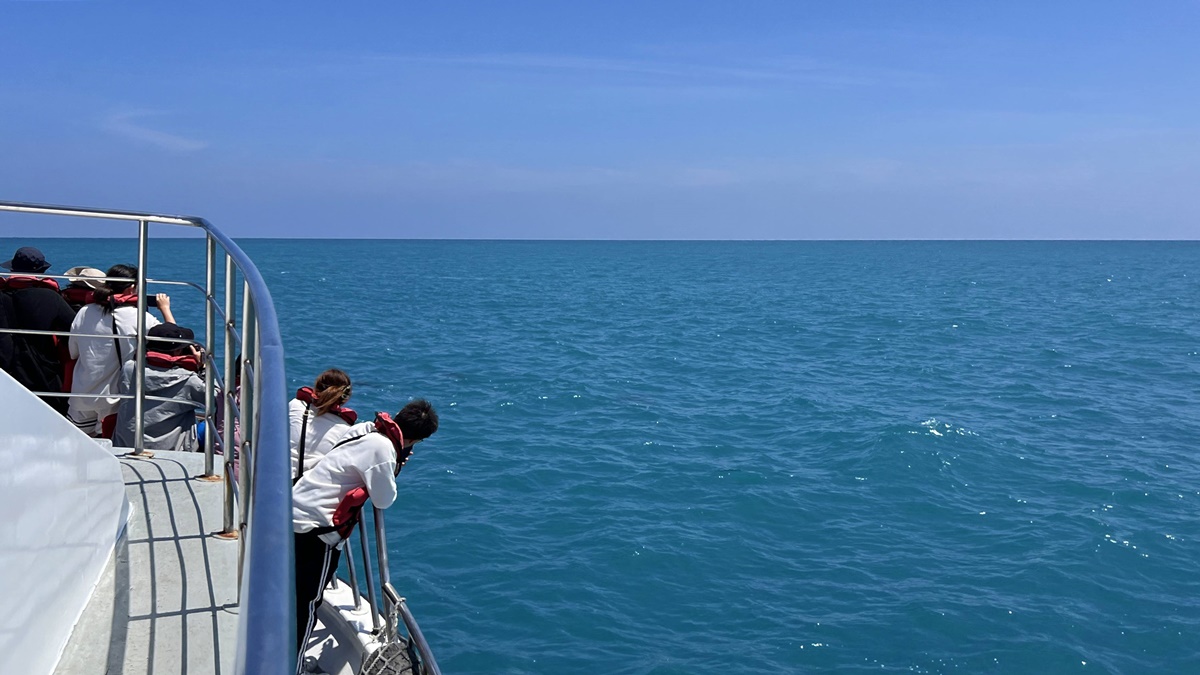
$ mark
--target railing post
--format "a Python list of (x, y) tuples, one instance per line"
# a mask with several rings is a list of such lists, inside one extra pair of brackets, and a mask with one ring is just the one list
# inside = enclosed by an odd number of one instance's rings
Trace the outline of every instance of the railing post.
[[(215, 296), (216, 279), (215, 258), (216, 244), (211, 235), (206, 232), (206, 275), (205, 298), (205, 361), (213, 355), (215, 344)], [(216, 432), (214, 382), (213, 369), (205, 364), (205, 439), (203, 451), (205, 455), (203, 479), (215, 481), (214, 468), (214, 448)], [(230, 384), (226, 380), (226, 387)]]
[(389, 640), (394, 639), (397, 633), (397, 627), (395, 623), (395, 609), (394, 604), (388, 592), (390, 585), (390, 574), (387, 551), (386, 536), (386, 530), (383, 516), (385, 512), (377, 507), (373, 507), (376, 542), (376, 553), (379, 569), (380, 586), (385, 602), (384, 613), (387, 636)]
[(351, 590), (354, 600), (354, 609), (358, 611), (361, 607), (361, 601), (360, 592), (354, 559), (353, 551), (351, 546), (347, 545), (347, 554), (345, 557), (347, 564)]
[(367, 540), (365, 525), (360, 513), (358, 525), (358, 530), (360, 541), (360, 548), (364, 564), (364, 581), (367, 587), (372, 621), (373, 632), (378, 633), (380, 629), (378, 606), (373, 580), (373, 574)]
[(234, 526), (234, 483), (235, 479), (234, 462), (238, 452), (236, 438), (233, 405), (237, 397), (238, 387), (235, 372), (234, 338), (236, 329), (234, 284), (235, 280), (235, 270), (231, 256), (225, 253), (224, 305), (225, 322), (224, 331), (224, 380), (225, 384), (223, 418), (223, 440), (222, 444), (225, 488), (224, 497), (223, 525), (220, 537), (230, 539), (236, 538), (240, 535)]
[[(134, 454), (139, 455), (145, 452), (144, 433), (144, 403), (145, 389), (146, 315), (147, 297), (146, 280), (148, 221), (139, 219), (138, 258), (136, 286), (138, 290), (136, 328), (134, 422)], [(112, 319), (115, 323), (115, 309)]]
[(239, 585), (244, 565), (246, 531), (252, 501), (253, 456), (257, 431), (257, 411), (256, 400), (258, 389), (260, 370), (258, 361), (255, 310), (249, 281), (244, 280), (242, 303), (242, 361), (241, 394), (239, 404), (242, 441), (238, 457), (239, 501), (239, 515), (238, 530), (242, 538), (239, 553)]

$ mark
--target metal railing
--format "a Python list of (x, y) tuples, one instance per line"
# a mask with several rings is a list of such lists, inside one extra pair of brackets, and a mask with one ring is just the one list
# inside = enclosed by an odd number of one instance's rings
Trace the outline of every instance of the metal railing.
[[(373, 506), (373, 515), (375, 542), (374, 550), (379, 571), (377, 578), (373, 573), (371, 550), (368, 540), (365, 518), (360, 517), (357, 528), (359, 554), (363, 567), (366, 596), (371, 609), (372, 632), (383, 646), (401, 640), (408, 652), (414, 675), (441, 675), (440, 669), (420, 628), (408, 607), (405, 598), (399, 595), (390, 580), (390, 570), (388, 562), (386, 529), (382, 510)], [(355, 610), (360, 609), (364, 590), (360, 587), (355, 558), (354, 547), (347, 541), (345, 557)], [(381, 613), (375, 584), (376, 578), (384, 600)], [(403, 623), (407, 637), (399, 633), (399, 623)]]
[[(260, 272), (236, 243), (202, 218), (6, 202), (0, 202), (0, 211), (136, 222), (138, 227), (137, 320), (136, 336), (136, 347), (133, 394), (105, 397), (134, 399), (134, 453), (144, 453), (144, 402), (173, 400), (145, 395), (147, 284), (186, 284), (205, 295), (205, 441), (204, 446), (205, 478), (220, 479), (213, 474), (215, 449), (219, 446), (223, 454), (225, 493), (222, 534), (239, 540), (239, 616), (235, 674), (282, 675), (294, 672), (295, 656), (294, 572), (287, 407), (283, 347), (274, 305)], [(205, 234), (206, 271), (204, 288), (185, 282), (156, 281), (147, 276), (147, 243), (150, 224), (197, 228)], [(223, 374), (218, 379), (215, 353), (218, 314), (223, 324), (220, 330), (224, 347)], [(218, 251), (224, 263), (223, 309), (218, 307), (216, 278)], [(215, 391), (220, 390), (224, 409), (222, 436), (217, 439)], [(68, 332), (3, 329), (7, 333), (67, 336)], [(241, 295), (241, 331), (235, 313), (238, 291)], [(32, 392), (44, 396), (91, 396), (58, 392)], [(235, 372), (236, 352), (241, 352), (240, 382)], [(54, 276), (18, 273), (24, 276), (59, 278)], [(238, 289), (236, 283), (239, 272), (243, 281)]]
[[(118, 338), (136, 340), (135, 383), (130, 394), (108, 394), (104, 397), (134, 401), (134, 454), (145, 451), (144, 424), (145, 401), (200, 405), (190, 400), (152, 396), (145, 393), (147, 287), (151, 285), (186, 286), (203, 294), (205, 299), (204, 368), (205, 397), (202, 416), (206, 423), (203, 479), (224, 481), (223, 528), (217, 536), (239, 540), (239, 601), (241, 605), (235, 673), (261, 675), (292, 673), (294, 668), (294, 567), (292, 553), (291, 472), (282, 341), (272, 299), (257, 268), (232, 240), (201, 218), (2, 202), (0, 211), (134, 221), (138, 222), (137, 335)], [(403, 598), (391, 584), (383, 511), (374, 507), (374, 565), (364, 518), (357, 525), (366, 596), (371, 607), (372, 632), (381, 645), (402, 642), (416, 675), (440, 675), (440, 669), (423, 634)], [(147, 275), (148, 226), (152, 223), (197, 228), (205, 232), (205, 286), (190, 282), (154, 279)], [(0, 327), (0, 333), (113, 339), (113, 333), (88, 334)], [(352, 548), (346, 560), (356, 610), (361, 607), (361, 589)], [(41, 397), (96, 397), (96, 393), (34, 392)], [(216, 449), (223, 455), (223, 476), (214, 475)], [(68, 276), (18, 273), (22, 276), (70, 280)], [(156, 338), (167, 343), (201, 344), (196, 341)], [(220, 257), (224, 264), (223, 284), (217, 284)], [(219, 333), (223, 359), (218, 363), (216, 349)], [(221, 419), (218, 425), (217, 391), (221, 398)]]

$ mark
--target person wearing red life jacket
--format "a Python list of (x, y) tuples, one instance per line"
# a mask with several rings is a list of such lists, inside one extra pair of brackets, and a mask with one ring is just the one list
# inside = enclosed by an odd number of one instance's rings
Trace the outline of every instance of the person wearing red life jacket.
[[(61, 290), (62, 297), (76, 314), (86, 305), (94, 302), (96, 291), (103, 289), (105, 273), (99, 269), (83, 266), (77, 266), (67, 270), (64, 274), (69, 280), (69, 284)], [(62, 338), (60, 346), (64, 348), (63, 379), (63, 391), (70, 392), (72, 388), (72, 382), (76, 360), (70, 357), (67, 338)]]
[[(150, 329), (146, 348), (145, 395), (183, 400), (170, 401), (144, 400), (143, 413), (144, 427), (143, 431), (144, 449), (151, 450), (195, 451), (199, 449), (196, 431), (196, 404), (203, 408), (205, 401), (205, 384), (202, 376), (203, 352), (197, 345), (163, 340), (195, 340), (193, 330), (170, 323), (162, 323)], [(118, 410), (112, 444), (118, 447), (133, 447), (135, 439), (135, 400), (121, 399)], [(122, 367), (118, 394), (134, 394), (136, 360), (127, 360)]]
[[(95, 294), (94, 301), (79, 311), (70, 327), (69, 356), (76, 360), (72, 380), (72, 393), (90, 395), (70, 398), (69, 417), (78, 428), (92, 436), (106, 435), (104, 420), (116, 414), (120, 399), (116, 398), (122, 365), (136, 355), (135, 335), (137, 330), (137, 308), (136, 267), (118, 264), (110, 268), (105, 275), (122, 281), (109, 280)], [(169, 296), (159, 293), (151, 299), (168, 323), (174, 323)], [(159, 324), (159, 320), (147, 311), (145, 318), (147, 331)], [(90, 337), (94, 335), (109, 335), (113, 337)]]
[(289, 404), (290, 440), (293, 484), (322, 457), (327, 453), (334, 443), (357, 419), (357, 413), (344, 406), (352, 394), (351, 380), (346, 373), (338, 369), (328, 369), (319, 375), (312, 387), (305, 387), (298, 390), (296, 396)]
[(76, 313), (85, 306), (95, 301), (96, 292), (103, 289), (105, 273), (99, 269), (83, 266), (78, 266), (69, 269), (63, 274), (69, 278), (69, 283), (61, 292), (62, 297), (72, 308)]
[[(6, 316), (0, 319), (9, 328), (45, 331), (69, 331), (75, 313), (62, 298), (56, 280), (38, 277), (51, 267), (40, 250), (31, 246), (18, 249), (11, 260), (1, 262), (0, 266), (14, 273), (0, 281), (0, 292), (8, 298), (0, 312)], [(63, 392), (63, 361), (67, 352), (59, 346), (65, 344), (66, 338), (57, 336), (11, 334), (0, 348), (12, 350), (1, 365), (19, 382), (31, 391)], [(42, 400), (66, 416), (68, 409), (67, 396), (43, 396)]]
[(359, 511), (368, 498), (379, 508), (388, 508), (397, 496), (395, 478), (406, 461), (411, 457), (414, 445), (435, 433), (438, 427), (438, 416), (428, 401), (419, 398), (407, 404), (392, 418), (385, 413), (378, 413), (372, 422), (359, 423), (347, 429), (325, 456), (303, 475), (293, 488), (293, 520), (296, 572), (295, 576), (297, 620), (298, 673), (303, 662), (304, 651), (310, 636), (325, 587), (336, 571), (340, 557), (340, 549), (359, 519)]

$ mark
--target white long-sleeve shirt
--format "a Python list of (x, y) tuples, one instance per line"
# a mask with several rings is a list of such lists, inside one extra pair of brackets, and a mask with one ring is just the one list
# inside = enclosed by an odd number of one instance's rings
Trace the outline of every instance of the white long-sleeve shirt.
[[(293, 488), (293, 520), (294, 532), (301, 533), (320, 527), (332, 527), (333, 514), (345, 496), (355, 488), (364, 487), (377, 508), (387, 508), (395, 501), (397, 494), (395, 479), (396, 453), (392, 442), (383, 434), (374, 432), (374, 422), (365, 422), (354, 425), (340, 437), (339, 441), (353, 439), (331, 449), (311, 470), (307, 470)], [(336, 533), (322, 536), (331, 544), (340, 540)]]
[[(336, 413), (317, 414), (314, 405), (309, 413), (305, 431), (304, 472), (308, 471), (323, 457), (327, 454), (334, 444), (352, 426)], [(297, 475), (301, 432), (304, 427), (304, 412), (310, 405), (298, 399), (292, 399), (289, 403), (291, 462), (293, 480)]]
[[(72, 324), (68, 343), (70, 356), (77, 360), (74, 367), (71, 393), (92, 394), (96, 397), (71, 397), (69, 405), (70, 412), (95, 412), (99, 419), (116, 412), (120, 399), (116, 398), (122, 364), (135, 356), (136, 342), (132, 337), (113, 338), (112, 334), (115, 321), (116, 333), (122, 336), (134, 336), (137, 329), (137, 308), (130, 306), (117, 307), (112, 313), (105, 312), (102, 306), (88, 303), (79, 311)], [(144, 320), (147, 331), (161, 322), (148, 312)], [(120, 342), (120, 359), (116, 353), (115, 340)], [(86, 334), (108, 335), (108, 337), (85, 337)]]

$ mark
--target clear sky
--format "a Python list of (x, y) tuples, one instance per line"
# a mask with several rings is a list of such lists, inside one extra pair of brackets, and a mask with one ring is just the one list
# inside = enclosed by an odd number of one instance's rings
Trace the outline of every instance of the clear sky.
[[(317, 3), (0, 2), (0, 199), (162, 211), (204, 216), (236, 236), (627, 239), (1126, 238), (1198, 238), (1200, 226), (1200, 6), (1198, 2), (638, 1)], [(19, 236), (26, 225), (3, 219), (0, 226)]]

